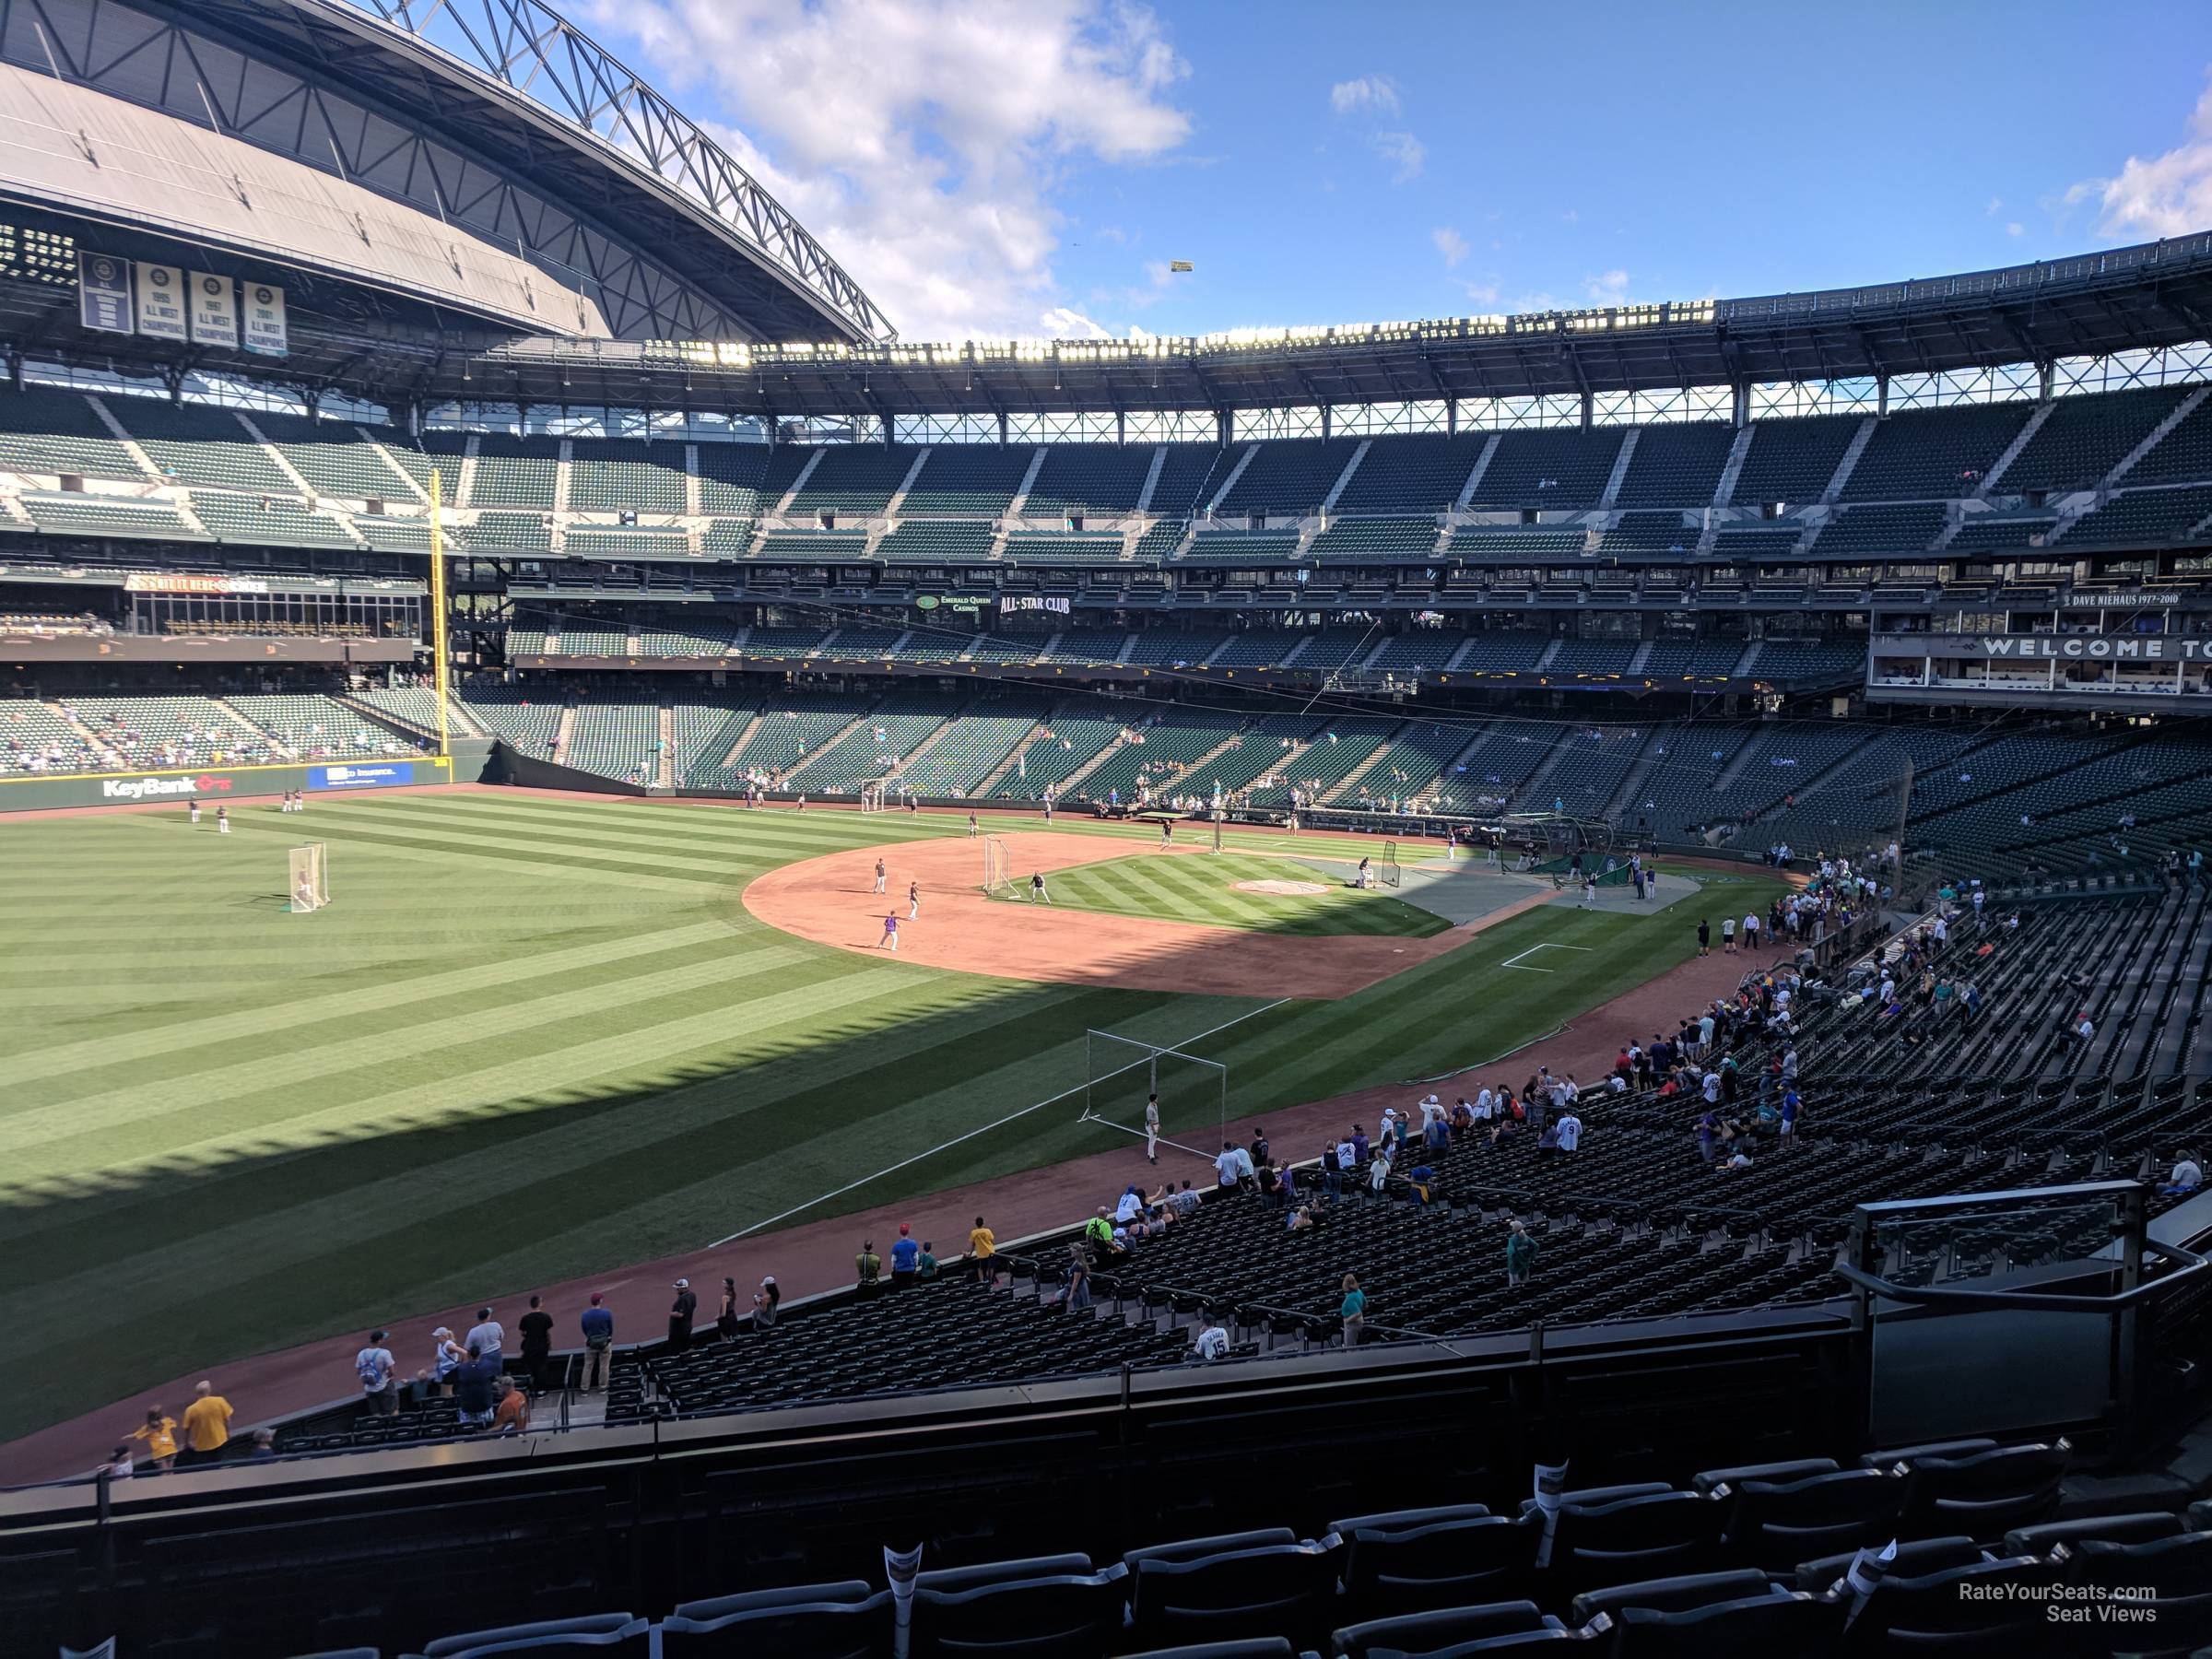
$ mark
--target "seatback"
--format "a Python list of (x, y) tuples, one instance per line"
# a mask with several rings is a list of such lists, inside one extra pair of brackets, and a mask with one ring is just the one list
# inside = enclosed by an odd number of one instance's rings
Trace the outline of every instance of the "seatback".
[(497, 1654), (520, 1659), (537, 1653), (559, 1654), (586, 1650), (600, 1659), (643, 1659), (649, 1651), (651, 1622), (626, 1613), (613, 1613), (497, 1628), (439, 1639), (426, 1645), (421, 1659), (477, 1659), (480, 1655)]
[(2185, 1529), (2181, 1517), (2166, 1512), (2146, 1512), (2042, 1524), (2013, 1529), (2005, 1535), (2003, 1555), (2046, 1554), (2059, 1544), (2073, 1546), (2090, 1539), (2131, 1545), (2181, 1535)]
[(2045, 1602), (2037, 1598), (2006, 1599), (2006, 1586), (2039, 1587), (2054, 1583), (2058, 1570), (2049, 1561), (2034, 1558), (2009, 1558), (1904, 1578), (1891, 1571), (1872, 1592), (1852, 1626), (1850, 1635), (1853, 1649), (1871, 1652), (1936, 1652), (1967, 1648), (1988, 1653), (2040, 1652), (2051, 1629)]
[(1658, 1612), (1671, 1612), (1768, 1594), (1773, 1587), (1764, 1574), (1755, 1570), (1741, 1570), (1678, 1575), (1606, 1586), (1575, 1594), (1567, 1611), (1570, 1621), (1583, 1626), (1600, 1615), (1616, 1616), (1632, 1606)]
[(785, 1605), (796, 1606), (827, 1603), (854, 1603), (866, 1601), (875, 1593), (865, 1581), (848, 1580), (794, 1586), (782, 1586), (680, 1603), (674, 1609), (675, 1616), (698, 1620), (710, 1620), (735, 1613)]
[(2063, 1439), (2055, 1443), (1991, 1448), (1956, 1457), (1920, 1458), (1910, 1461), (1901, 1524), (1908, 1533), (1963, 1534), (1979, 1538), (1997, 1538), (2012, 1528), (2051, 1519), (2070, 1454), (2070, 1444)]
[(1180, 1560), (1276, 1544), (1298, 1543), (1298, 1535), (1288, 1527), (1272, 1527), (1153, 1546), (1129, 1551), (1123, 1556), (1124, 1564), (1135, 1573), (1140, 1562), (1149, 1560)]
[(1555, 1579), (1571, 1587), (1657, 1577), (1676, 1569), (1706, 1565), (1713, 1559), (1728, 1505), (1713, 1498), (1665, 1489), (1657, 1493), (1595, 1504), (1564, 1503), (1559, 1511), (1550, 1545), (1549, 1570)]
[(1524, 1593), (1533, 1581), (1535, 1559), (1543, 1538), (1543, 1517), (1534, 1513), (1512, 1519), (1491, 1516), (1440, 1522), (1399, 1533), (1361, 1529), (1347, 1537), (1342, 1574), (1352, 1619), (1438, 1607), (1483, 1604)]
[(2153, 1594), (2150, 1600), (2115, 1598), (2107, 1609), (2110, 1631), (2134, 1630), (2138, 1634), (2128, 1645), (2154, 1646), (2160, 1650), (2196, 1650), (2212, 1643), (2212, 1532), (2196, 1532), (2133, 1543), (2096, 1539), (2060, 1548), (2068, 1559), (2064, 1571), (2067, 1583), (2111, 1592), (2147, 1590)]
[(988, 1654), (994, 1659), (1078, 1659), (1101, 1653), (1122, 1629), (1128, 1570), (1117, 1564), (1100, 1573), (1019, 1578), (958, 1590), (917, 1589), (913, 1600), (911, 1652), (915, 1659)]
[(1331, 1521), (1327, 1530), (1347, 1539), (1358, 1530), (1386, 1533), (1410, 1531), (1439, 1523), (1487, 1517), (1491, 1512), (1483, 1504), (1469, 1503), (1377, 1512)]
[(856, 1600), (836, 1599), (805, 1602), (778, 1599), (778, 1592), (718, 1599), (721, 1605), (742, 1602), (754, 1604), (711, 1614), (702, 1611), (719, 1605), (712, 1601), (688, 1604), (660, 1625), (663, 1659), (680, 1659), (741, 1653), (748, 1659), (888, 1659), (894, 1636), (895, 1610), (891, 1591), (886, 1590)]
[(1707, 1493), (1724, 1484), (1739, 1488), (1745, 1481), (1757, 1480), (1777, 1483), (1791, 1482), (1817, 1475), (1834, 1472), (1839, 1467), (1831, 1458), (1812, 1458), (1745, 1465), (1738, 1465), (1702, 1471), (1693, 1477), (1689, 1489)]
[(1996, 1447), (1998, 1442), (1987, 1436), (1919, 1444), (1864, 1454), (1859, 1466), (1877, 1468), (1890, 1468), (1900, 1463), (1909, 1463), (1924, 1458), (1954, 1458)]
[(1297, 1651), (1288, 1641), (1278, 1637), (1264, 1637), (1208, 1642), (1166, 1649), (1151, 1649), (1143, 1653), (1129, 1655), (1127, 1659), (1297, 1659)]
[(1377, 1618), (1336, 1629), (1332, 1639), (1335, 1653), (1347, 1659), (1365, 1659), (1371, 1653), (1420, 1653), (1477, 1639), (1559, 1628), (1558, 1621), (1545, 1617), (1532, 1601), (1515, 1600)]
[(1892, 1537), (1907, 1483), (1895, 1475), (1871, 1469), (1832, 1470), (1783, 1482), (1752, 1479), (1714, 1488), (1713, 1496), (1730, 1505), (1723, 1536), (1729, 1558), (1781, 1572), (1809, 1558)]
[(915, 1588), (951, 1592), (1027, 1578), (1084, 1576), (1094, 1571), (1088, 1555), (1071, 1553), (1060, 1555), (982, 1563), (965, 1567), (935, 1570), (919, 1573), (915, 1580)]
[(1131, 1598), (1134, 1638), (1153, 1643), (1230, 1635), (1281, 1634), (1295, 1641), (1321, 1623), (1335, 1589), (1337, 1542), (1333, 1538), (1322, 1543), (1273, 1544), (1186, 1559), (1144, 1559), (1136, 1563)]
[[(1918, 1576), (1948, 1569), (1980, 1564), (1985, 1552), (1971, 1538), (1959, 1536), (1899, 1543), (1896, 1557), (1886, 1571), (1896, 1576)], [(1814, 1594), (1824, 1592), (1844, 1578), (1858, 1552), (1854, 1549), (1799, 1563), (1795, 1570), (1795, 1588)]]

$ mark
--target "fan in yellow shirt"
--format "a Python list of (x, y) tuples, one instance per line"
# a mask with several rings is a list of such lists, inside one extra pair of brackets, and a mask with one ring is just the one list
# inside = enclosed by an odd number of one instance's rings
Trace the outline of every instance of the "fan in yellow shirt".
[(214, 1392), (211, 1382), (204, 1380), (196, 1384), (194, 1400), (185, 1410), (182, 1421), (186, 1463), (216, 1460), (229, 1439), (229, 1425), (234, 1411), (228, 1400)]
[(983, 1217), (979, 1214), (970, 1235), (970, 1254), (978, 1281), (988, 1281), (995, 1277), (995, 1268), (992, 1259), (995, 1253), (995, 1234), (986, 1224)]
[(176, 1420), (166, 1415), (159, 1404), (148, 1408), (144, 1423), (132, 1431), (131, 1439), (147, 1441), (147, 1459), (158, 1469), (167, 1469), (177, 1454)]

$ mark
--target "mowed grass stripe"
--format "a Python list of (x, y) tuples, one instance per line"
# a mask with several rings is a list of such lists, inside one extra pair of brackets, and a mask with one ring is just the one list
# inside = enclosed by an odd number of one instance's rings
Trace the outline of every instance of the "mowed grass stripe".
[(8, 1083), (17, 1086), (76, 1068), (120, 1065), (194, 1046), (229, 1042), (279, 1032), (293, 1043), (313, 1040), (311, 1028), (325, 1020), (357, 1020), (374, 1012), (408, 1009), (464, 997), (469, 994), (595, 970), (704, 944), (727, 945), (728, 930), (721, 922), (673, 922), (667, 926), (617, 939), (339, 992), (326, 992), (279, 1004), (209, 1016), (144, 1032), (30, 1046), (7, 1063)]
[[(280, 1106), (288, 1094), (312, 1083), (323, 1095), (332, 1076), (370, 1067), (387, 1074), (413, 1070), (443, 1071), (453, 1053), (523, 1039), (549, 1043), (557, 1034), (547, 1028), (587, 1029), (639, 1004), (653, 1005), (653, 1012), (706, 1002), (726, 1021), (730, 995), (763, 974), (800, 972), (807, 953), (796, 944), (734, 952), (656, 972), (631, 975), (608, 985), (567, 983), (493, 1010), (463, 1010), (419, 1021), (398, 1041), (382, 1030), (303, 1047), (278, 1039), (236, 1046), (202, 1067), (160, 1064), (94, 1068), (11, 1101), (6, 1117), (18, 1171), (46, 1165), (40, 1149), (103, 1140), (118, 1125), (224, 1124), (244, 1101), (263, 1100)], [(149, 1116), (139, 1091), (150, 1077), (158, 1077), (161, 1109)], [(633, 1029), (650, 1030), (654, 1021), (640, 1019)]]

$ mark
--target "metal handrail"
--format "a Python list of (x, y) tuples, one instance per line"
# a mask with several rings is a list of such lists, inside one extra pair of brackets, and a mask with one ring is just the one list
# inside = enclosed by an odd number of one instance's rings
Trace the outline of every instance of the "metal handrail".
[(2028, 1291), (1976, 1290), (1900, 1286), (1850, 1264), (1837, 1264), (1835, 1273), (1863, 1290), (1907, 1304), (1989, 1310), (2001, 1309), (2081, 1314), (2108, 1313), (2133, 1306), (2168, 1289), (2197, 1271), (2212, 1265), (2206, 1257), (2182, 1248), (2146, 1239), (2141, 1247), (2146, 1253), (2181, 1264), (2178, 1271), (2140, 1284), (2132, 1289), (2096, 1297), (2065, 1296)]

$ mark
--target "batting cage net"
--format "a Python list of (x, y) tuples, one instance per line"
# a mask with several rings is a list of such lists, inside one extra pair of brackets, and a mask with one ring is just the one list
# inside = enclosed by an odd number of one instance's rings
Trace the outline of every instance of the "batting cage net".
[(986, 835), (983, 840), (983, 888), (988, 894), (1002, 891), (1010, 884), (1011, 878), (1007, 851), (1004, 839), (996, 835)]
[(310, 843), (288, 850), (288, 891), (289, 909), (297, 913), (319, 910), (329, 902), (327, 861), (324, 843)]
[(1397, 842), (1394, 840), (1384, 841), (1379, 867), (1380, 878), (1383, 886), (1392, 888), (1401, 888), (1402, 872), (1398, 858)]
[(859, 795), (859, 809), (864, 813), (882, 812), (886, 810), (885, 802), (886, 785), (880, 782), (861, 784)]

